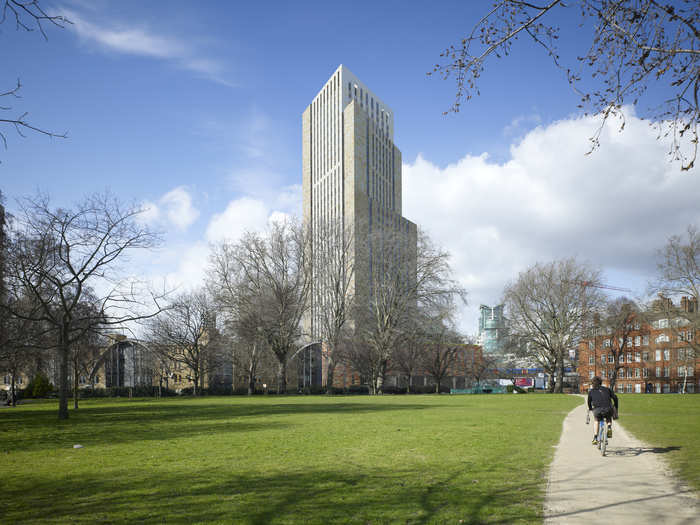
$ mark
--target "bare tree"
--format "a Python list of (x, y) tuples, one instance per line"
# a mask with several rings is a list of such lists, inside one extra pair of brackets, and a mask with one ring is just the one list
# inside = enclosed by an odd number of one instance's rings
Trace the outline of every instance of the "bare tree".
[(328, 393), (333, 393), (334, 372), (339, 356), (341, 342), (347, 330), (347, 322), (354, 303), (353, 283), (355, 275), (355, 263), (351, 253), (356, 240), (352, 228), (344, 227), (341, 221), (329, 221), (316, 226), (313, 234), (316, 238), (313, 250), (312, 303), (310, 313), (314, 331), (322, 341), (322, 351), (326, 366), (326, 384)]
[[(2, 318), (2, 330), (0, 334), (0, 371), (10, 375), (10, 402), (12, 406), (16, 406), (17, 394), (16, 387), (19, 374), (28, 372), (32, 359), (32, 353), (36, 348), (39, 339), (36, 332), (37, 324), (30, 320), (17, 316), (8, 315), (8, 309), (0, 311)], [(12, 304), (12, 310), (27, 310), (26, 301), (22, 301), (23, 304)]]
[(466, 292), (452, 277), (448, 252), (435, 247), (425, 232), (418, 232), (416, 246), (410, 235), (381, 230), (370, 236), (368, 245), (372, 247), (369, 304), (364, 306), (359, 300), (355, 302), (356, 330), (354, 336), (360, 339), (355, 349), (365, 349), (365, 355), (374, 362), (365, 368), (370, 372), (371, 391), (378, 394), (382, 385), (388, 362), (410, 329), (413, 314), (417, 309), (432, 310), (448, 310), (457, 299), (465, 300)]
[(185, 366), (190, 370), (193, 387), (193, 395), (198, 395), (203, 387), (208, 356), (212, 351), (215, 345), (215, 317), (213, 304), (205, 291), (201, 289), (190, 292), (181, 293), (173, 297), (166, 308), (149, 322), (148, 336), (150, 347), (161, 353), (171, 361)]
[[(122, 270), (132, 251), (155, 247), (160, 237), (135, 220), (141, 210), (135, 207), (125, 207), (108, 194), (96, 194), (81, 201), (72, 209), (51, 208), (48, 197), (42, 196), (26, 199), (20, 203), (21, 212), (10, 231), (6, 282), (9, 298), (8, 305), (24, 296), (34, 308), (29, 312), (10, 310), (11, 315), (44, 324), (52, 329), (55, 336), (54, 346), (59, 356), (59, 420), (68, 418), (68, 371), (71, 349), (87, 332), (97, 332), (155, 315), (159, 311), (158, 294), (148, 293), (142, 284), (123, 275)], [(84, 309), (80, 305), (89, 293), (95, 293), (95, 309)]]
[[(30, 32), (38, 29), (44, 39), (49, 40), (43, 25), (52, 25), (59, 28), (64, 28), (66, 24), (71, 24), (70, 20), (61, 15), (50, 15), (41, 6), (39, 0), (3, 0), (2, 5), (2, 13), (0, 17), (0, 26), (8, 20), (15, 25), (16, 30)], [(66, 138), (66, 133), (59, 134), (39, 127), (27, 121), (28, 112), (24, 112), (13, 118), (0, 118), (0, 124), (13, 128), (20, 136), (24, 137), (24, 131), (33, 131), (54, 138)], [(15, 99), (20, 99), (21, 82), (18, 78), (15, 86), (0, 93), (0, 98)], [(0, 129), (0, 140), (6, 148), (7, 144), (6, 135)], [(12, 107), (0, 104), (0, 111), (11, 111)]]
[[(600, 272), (571, 258), (543, 264), (539, 263), (520, 273), (516, 281), (506, 286), (504, 293), (504, 299), (509, 317), (509, 325), (511, 333), (527, 345), (528, 354), (542, 366), (552, 379), (556, 376), (556, 392), (562, 392), (564, 369), (569, 350), (575, 348), (593, 314), (598, 311), (603, 300), (601, 292), (592, 286), (585, 286), (579, 283), (600, 283)], [(550, 381), (550, 393), (554, 390), (555, 381)]]
[[(651, 288), (666, 300), (654, 302), (655, 308), (673, 321), (669, 324), (678, 340), (684, 342), (687, 346), (682, 353), (685, 370), (683, 388), (685, 392), (689, 366), (694, 366), (695, 362), (700, 356), (700, 312), (698, 306), (700, 299), (700, 231), (692, 225), (687, 228), (686, 236), (672, 235), (663, 249), (658, 252), (657, 279)], [(673, 302), (674, 297), (677, 301)]]
[[(649, 112), (662, 136), (671, 135), (673, 140), (670, 155), (682, 161), (682, 170), (691, 170), (697, 155), (698, 137), (700, 70), (700, 8), (697, 0), (679, 0), (672, 2), (653, 0), (578, 0), (570, 2), (551, 0), (541, 3), (516, 0), (497, 0), (458, 45), (451, 45), (441, 53), (441, 63), (435, 65), (432, 72), (440, 74), (444, 78), (453, 77), (457, 83), (456, 99), (450, 111), (459, 111), (463, 102), (479, 92), (478, 83), (489, 57), (501, 57), (509, 55), (515, 42), (522, 37), (532, 40), (551, 58), (555, 66), (565, 70), (568, 81), (581, 96), (581, 107), (601, 117), (601, 126), (591, 138), (592, 150), (598, 146), (602, 127), (608, 118), (615, 115), (623, 117), (621, 110), (624, 104), (636, 104), (651, 85), (663, 81), (671, 94)], [(584, 73), (578, 68), (561, 64), (557, 43), (561, 35), (557, 23), (552, 20), (555, 13), (576, 15), (576, 7), (582, 19), (592, 30), (591, 46), (578, 57), (579, 64), (589, 72), (590, 83), (581, 82)]]
[(606, 303), (603, 310), (602, 314), (599, 318), (599, 326), (603, 328), (605, 333), (609, 334), (610, 345), (607, 351), (613, 356), (612, 367), (612, 374), (609, 378), (609, 385), (610, 389), (614, 389), (616, 384), (619, 369), (621, 368), (625, 353), (629, 351), (634, 345), (632, 333), (635, 331), (634, 325), (635, 321), (639, 322), (640, 316), (638, 307), (632, 300), (622, 297)]
[(301, 320), (307, 309), (311, 282), (309, 239), (304, 229), (297, 222), (273, 222), (264, 234), (248, 233), (237, 243), (224, 242), (215, 248), (212, 259), (212, 273), (209, 280), (216, 282), (218, 300), (236, 317), (241, 319), (252, 312), (256, 328), (278, 361), (277, 384), (277, 393), (286, 393), (287, 365), (289, 359), (297, 349), (301, 336)]
[(436, 322), (432, 322), (431, 330), (427, 333), (422, 361), (424, 370), (435, 382), (436, 393), (439, 393), (443, 381), (455, 367), (458, 352), (463, 344), (459, 335), (454, 328), (445, 323), (442, 319)]
[(412, 327), (408, 327), (392, 355), (391, 361), (392, 367), (406, 376), (407, 386), (407, 392), (410, 393), (413, 387), (413, 381), (418, 372), (423, 369), (423, 356), (425, 345), (425, 333), (421, 323), (416, 323)]

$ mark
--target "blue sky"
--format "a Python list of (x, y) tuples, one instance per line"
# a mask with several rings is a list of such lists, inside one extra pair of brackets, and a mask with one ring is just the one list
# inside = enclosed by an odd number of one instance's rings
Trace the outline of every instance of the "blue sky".
[[(532, 262), (573, 255), (601, 266), (610, 284), (629, 287), (639, 294), (654, 271), (654, 253), (671, 233), (681, 233), (689, 223), (700, 224), (698, 174), (681, 173), (667, 158), (652, 129), (634, 117), (645, 108), (628, 108), (628, 126), (624, 134), (609, 126), (600, 152), (583, 156), (597, 123), (576, 113), (577, 98), (563, 75), (535, 45), (523, 40), (508, 59), (491, 61), (480, 83), (481, 93), (458, 114), (442, 115), (453, 101), (454, 83), (426, 76), (444, 48), (459, 41), (491, 3), (487, 1), (459, 2), (149, 2), (68, 0), (43, 4), (52, 12), (63, 12), (75, 23), (63, 30), (47, 26), (48, 42), (36, 33), (17, 32), (8, 21), (0, 27), (3, 54), (0, 81), (9, 88), (20, 77), (23, 99), (13, 100), (10, 114), (28, 111), (32, 123), (70, 136), (65, 140), (7, 132), (8, 149), (0, 152), (0, 185), (12, 210), (14, 198), (40, 190), (50, 193), (56, 204), (69, 204), (84, 194), (108, 188), (122, 199), (151, 206), (146, 219), (166, 232), (166, 245), (154, 256), (138, 261), (144, 273), (192, 286), (200, 279), (206, 262), (206, 244), (263, 225), (272, 213), (300, 214), (301, 113), (339, 64), (345, 64), (394, 110), (395, 141), (404, 159), (404, 213), (453, 253), (455, 271), (472, 296), (459, 321), (465, 332), (475, 333), (479, 302), (497, 303), (504, 285)], [(566, 34), (561, 43), (563, 59), (570, 60), (587, 49), (586, 32), (570, 9), (555, 13)]]

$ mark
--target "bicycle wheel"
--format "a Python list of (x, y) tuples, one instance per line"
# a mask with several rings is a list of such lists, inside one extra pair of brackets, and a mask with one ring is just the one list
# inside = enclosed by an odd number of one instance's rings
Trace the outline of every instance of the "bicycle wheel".
[(600, 445), (601, 455), (604, 456), (606, 455), (607, 441), (608, 441), (606, 428), (605, 427), (602, 423), (601, 427), (600, 436), (599, 441), (600, 439)]

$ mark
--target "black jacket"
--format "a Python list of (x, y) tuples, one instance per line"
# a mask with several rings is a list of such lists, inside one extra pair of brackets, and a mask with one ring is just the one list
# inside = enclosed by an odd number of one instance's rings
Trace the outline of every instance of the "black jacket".
[(588, 409), (592, 410), (595, 408), (606, 408), (611, 406), (613, 402), (616, 410), (618, 409), (618, 399), (615, 393), (610, 389), (604, 386), (601, 386), (597, 388), (592, 388), (588, 393)]

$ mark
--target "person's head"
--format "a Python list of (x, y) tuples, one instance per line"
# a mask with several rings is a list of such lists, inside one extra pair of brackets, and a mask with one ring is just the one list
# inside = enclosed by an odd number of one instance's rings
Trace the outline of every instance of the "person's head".
[(602, 381), (600, 377), (596, 376), (592, 379), (592, 384), (593, 388), (598, 388), (602, 385)]

